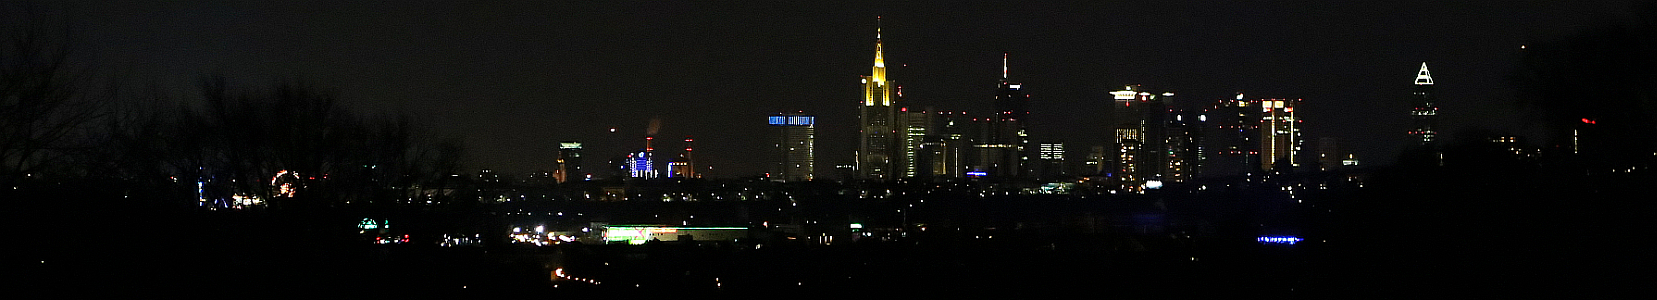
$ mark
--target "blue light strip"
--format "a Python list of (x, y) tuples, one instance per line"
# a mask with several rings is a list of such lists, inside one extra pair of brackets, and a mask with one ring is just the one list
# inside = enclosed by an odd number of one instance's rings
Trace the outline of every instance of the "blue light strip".
[(1262, 243), (1285, 244), (1293, 245), (1299, 242), (1305, 240), (1297, 237), (1289, 236), (1263, 236), (1257, 238), (1257, 241)]
[(810, 126), (814, 125), (815, 117), (807, 115), (803, 116), (799, 115), (794, 115), (792, 116), (769, 116), (768, 121), (769, 125), (778, 126)]

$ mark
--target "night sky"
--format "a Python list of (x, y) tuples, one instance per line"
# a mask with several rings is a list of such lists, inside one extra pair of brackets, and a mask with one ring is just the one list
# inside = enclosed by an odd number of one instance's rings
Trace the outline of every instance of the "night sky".
[(682, 136), (695, 136), (700, 165), (713, 165), (712, 177), (759, 175), (769, 146), (765, 116), (798, 109), (818, 115), (818, 173), (853, 160), (860, 76), (871, 71), (876, 16), (881, 16), (889, 75), (903, 87), (905, 106), (987, 114), (1000, 74), (1001, 52), (1011, 52), (1011, 77), (1032, 94), (1034, 141), (1066, 141), (1074, 158), (1105, 141), (1107, 92), (1131, 83), (1179, 94), (1177, 107), (1196, 108), (1241, 91), (1250, 97), (1300, 98), (1309, 149), (1322, 137), (1334, 137), (1368, 164), (1388, 163), (1407, 140), (1408, 93), (1420, 62), (1428, 62), (1437, 85), (1444, 134), (1478, 127), (1522, 133), (1529, 129), (1513, 107), (1515, 89), (1507, 77), (1518, 64), (1522, 44), (1548, 40), (1625, 17), (1633, 4), (1622, 1), (1313, 1), (1302, 3), (1234, 1), (1094, 1), (1054, 4), (1023, 1), (1001, 3), (859, 2), (824, 4), (741, 4), (695, 1), (492, 3), (465, 1), (281, 1), (250, 3), (211, 1), (92, 1), (48, 5), (71, 25), (80, 56), (100, 70), (117, 74), (129, 85), (159, 87), (187, 101), (198, 96), (193, 84), (204, 75), (223, 74), (242, 87), (262, 88), (293, 79), (336, 90), (349, 108), (367, 115), (409, 114), (438, 136), (462, 137), (468, 147), (468, 169), (491, 168), (513, 173), (552, 169), (558, 140), (586, 141), (589, 171), (600, 170), (605, 159), (639, 147), (652, 119), (660, 119), (657, 149), (676, 149)]

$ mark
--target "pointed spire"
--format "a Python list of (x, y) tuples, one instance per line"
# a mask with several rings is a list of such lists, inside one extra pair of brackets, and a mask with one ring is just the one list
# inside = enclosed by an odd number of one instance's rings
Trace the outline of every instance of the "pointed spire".
[(1433, 85), (1433, 80), (1428, 69), (1427, 64), (1423, 62), (1417, 76), (1415, 80), (1415, 85)]
[(877, 32), (876, 49), (876, 53), (874, 65), (878, 68), (883, 68), (885, 67), (883, 59), (881, 38), (880, 21), (881, 17), (877, 15)]
[(1004, 82), (1008, 80), (1008, 52), (1004, 52), (1003, 55), (1003, 76), (1002, 81), (1005, 81)]

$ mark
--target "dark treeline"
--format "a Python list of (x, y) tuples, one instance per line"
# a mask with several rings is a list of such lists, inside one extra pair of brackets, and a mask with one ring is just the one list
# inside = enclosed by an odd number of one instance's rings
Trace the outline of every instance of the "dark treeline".
[[(410, 199), (448, 203), (454, 193), (435, 195), (421, 193), (449, 184), (464, 149), (456, 140), (432, 136), (406, 115), (351, 111), (332, 90), (296, 80), (275, 83), (233, 82), (222, 76), (203, 74), (192, 92), (147, 88), (87, 55), (87, 49), (78, 48), (68, 22), (52, 13), (50, 4), (7, 3), (0, 7), (0, 179), (0, 204), (16, 254), (28, 279), (19, 282), (43, 292), (104, 284), (121, 287), (187, 287), (223, 281), (212, 276), (238, 275), (253, 281), (297, 282), (285, 275), (317, 273), (319, 283), (344, 269), (307, 271), (298, 268), (332, 265), (350, 266), (340, 250), (362, 237), (351, 235), (355, 220), (367, 215), (409, 214), (420, 209), (397, 205)], [(438, 224), (450, 218), (426, 216)]]
[[(198, 206), (197, 198), (222, 198), (235, 194), (275, 196), (281, 171), (294, 175), (297, 191), (288, 199), (269, 199), (272, 206), (313, 205), (337, 206), (349, 202), (413, 197), (421, 187), (437, 184), (456, 170), (463, 148), (455, 139), (441, 140), (419, 129), (409, 116), (347, 110), (333, 91), (297, 80), (260, 86), (256, 83), (233, 83), (222, 76), (202, 75), (193, 93), (129, 87), (131, 80), (116, 75), (74, 48), (72, 32), (34, 3), (5, 6), (6, 26), (0, 28), (0, 126), (0, 184), (7, 187), (3, 193), (19, 196), (51, 190), (51, 186), (71, 183), (97, 186), (98, 191), (127, 198), (191, 200), (179, 205)], [(207, 190), (197, 195), (197, 182)]]

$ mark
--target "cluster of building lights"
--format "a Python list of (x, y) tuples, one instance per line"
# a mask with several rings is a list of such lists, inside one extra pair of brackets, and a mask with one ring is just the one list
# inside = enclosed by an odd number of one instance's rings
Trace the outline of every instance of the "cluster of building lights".
[(511, 237), (514, 243), (535, 244), (533, 245), (541, 246), (565, 243), (574, 242), (580, 237), (575, 235), (565, 234), (558, 232), (550, 232), (546, 230), (545, 226), (535, 226), (532, 232), (527, 232), (521, 227), (514, 227)]

